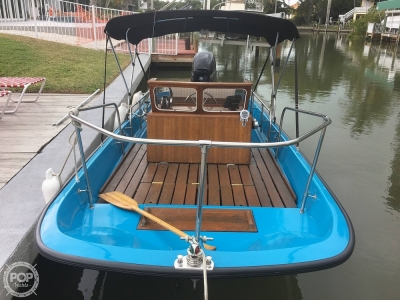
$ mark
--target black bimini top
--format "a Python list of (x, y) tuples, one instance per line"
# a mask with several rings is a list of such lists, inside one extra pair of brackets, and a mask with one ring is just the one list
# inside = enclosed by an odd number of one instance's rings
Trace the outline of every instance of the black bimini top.
[(290, 21), (284, 19), (267, 16), (261, 13), (238, 11), (206, 10), (174, 10), (170, 11), (155, 11), (122, 16), (111, 19), (107, 24), (104, 32), (114, 39), (119, 40), (126, 39), (126, 33), (128, 38), (129, 43), (136, 45), (145, 38), (157, 37), (172, 33), (191, 32), (206, 30), (219, 32), (240, 34), (260, 37), (264, 37), (270, 45), (275, 45), (277, 35), (279, 32), (278, 43), (287, 40), (291, 40), (299, 38), (299, 34), (296, 26)]

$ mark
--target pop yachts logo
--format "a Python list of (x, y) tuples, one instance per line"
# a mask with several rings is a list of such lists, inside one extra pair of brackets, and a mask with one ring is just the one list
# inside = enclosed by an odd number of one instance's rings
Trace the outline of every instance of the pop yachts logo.
[(28, 263), (24, 262), (16, 262), (8, 266), (3, 275), (3, 280), (4, 286), (8, 293), (16, 297), (26, 297), (32, 294), (36, 294), (35, 292), (38, 286), (39, 282), (39, 275), (35, 267)]

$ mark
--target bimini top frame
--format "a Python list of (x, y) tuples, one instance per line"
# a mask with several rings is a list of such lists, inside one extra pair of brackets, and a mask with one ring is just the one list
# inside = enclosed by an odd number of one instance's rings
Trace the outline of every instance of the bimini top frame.
[[(136, 45), (145, 38), (157, 37), (173, 33), (190, 32), (205, 30), (229, 33), (241, 34), (259, 37), (264, 37), (270, 45), (278, 44), (285, 40), (293, 40), (299, 38), (299, 34), (296, 26), (290, 21), (283, 19), (267, 16), (261, 13), (233, 11), (199, 10), (189, 10), (175, 11), (156, 11), (117, 17), (110, 20), (105, 27), (105, 33), (114, 39), (119, 40), (127, 39), (129, 43)], [(278, 35), (278, 42), (276, 39)]]

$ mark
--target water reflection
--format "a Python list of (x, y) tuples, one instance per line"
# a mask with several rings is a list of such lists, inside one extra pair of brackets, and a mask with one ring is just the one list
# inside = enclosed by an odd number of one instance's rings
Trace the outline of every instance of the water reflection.
[(367, 49), (369, 48), (368, 55), (366, 53), (365, 46), (359, 43), (350, 43), (342, 45), (351, 60), (349, 64), (344, 67), (344, 78), (347, 82), (346, 93), (347, 91), (347, 99), (340, 103), (343, 105), (345, 113), (343, 119), (344, 123), (351, 126), (351, 133), (353, 137), (359, 137), (360, 135), (369, 134), (372, 130), (374, 126), (382, 126), (386, 122), (393, 112), (392, 106), (396, 104), (392, 95), (394, 86), (394, 81), (388, 81), (389, 69), (382, 67), (382, 63), (387, 56), (382, 57), (383, 52), (379, 45), (366, 45)]
[[(388, 194), (386, 198), (388, 204), (391, 208), (396, 210), (400, 213), (400, 122), (397, 123), (396, 129), (396, 133), (394, 141), (392, 146), (394, 149), (394, 156), (391, 162), (391, 166), (392, 172), (388, 179), (390, 185), (388, 189)], [(396, 119), (400, 120), (400, 113)]]
[[(78, 299), (87, 300), (100, 299), (104, 300), (113, 299), (161, 299), (165, 300), (174, 299), (204, 299), (203, 282), (199, 280), (195, 291), (193, 287), (193, 283), (190, 279), (168, 278), (141, 276), (123, 273), (117, 273), (80, 268), (56, 263), (39, 256), (35, 262), (40, 278), (40, 282), (37, 292), (37, 296), (33, 295), (29, 299), (43, 299), (74, 300)], [(282, 276), (236, 279), (213, 279), (208, 281), (210, 299), (280, 299), (301, 300), (302, 296), (297, 281), (297, 276), (293, 275)]]

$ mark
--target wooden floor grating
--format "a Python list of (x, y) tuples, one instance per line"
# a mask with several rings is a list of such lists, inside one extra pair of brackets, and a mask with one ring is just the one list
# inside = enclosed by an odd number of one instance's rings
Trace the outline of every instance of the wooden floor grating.
[[(253, 149), (250, 165), (207, 164), (207, 183), (205, 187), (204, 200), (204, 205), (234, 206), (292, 207), (296, 207), (296, 197), (268, 149)], [(101, 193), (117, 190), (133, 198), (139, 203), (164, 204), (177, 204), (194, 205), (197, 201), (199, 164), (169, 163), (147, 163), (146, 145), (137, 145), (133, 146), (117, 169), (103, 187)]]

